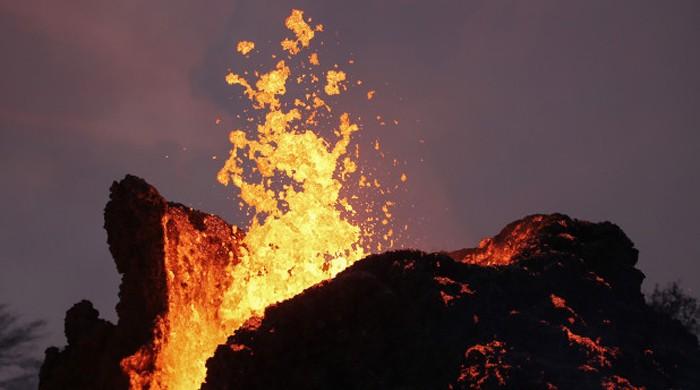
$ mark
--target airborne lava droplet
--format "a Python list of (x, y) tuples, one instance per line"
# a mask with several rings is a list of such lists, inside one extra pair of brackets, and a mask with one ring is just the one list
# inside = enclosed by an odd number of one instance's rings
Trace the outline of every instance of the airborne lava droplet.
[(327, 83), (324, 89), (327, 95), (335, 95), (340, 94), (342, 87), (343, 91), (345, 88), (343, 84), (341, 84), (346, 78), (346, 73), (342, 71), (328, 70), (326, 77)]
[(255, 46), (254, 42), (250, 41), (239, 41), (237, 45), (237, 51), (243, 55), (246, 55), (255, 48)]

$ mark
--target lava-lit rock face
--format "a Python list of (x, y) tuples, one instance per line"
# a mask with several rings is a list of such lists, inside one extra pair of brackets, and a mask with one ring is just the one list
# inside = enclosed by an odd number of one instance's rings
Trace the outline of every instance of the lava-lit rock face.
[[(68, 310), (65, 322), (65, 331), (68, 344), (64, 349), (49, 347), (40, 375), (40, 389), (128, 389), (130, 380), (148, 378), (155, 365), (161, 363), (156, 357), (167, 363), (167, 359), (178, 352), (162, 343), (163, 333), (175, 328), (183, 336), (205, 339), (222, 330), (216, 329), (218, 312), (217, 301), (231, 282), (225, 278), (225, 268), (236, 263), (241, 233), (218, 217), (200, 212), (176, 203), (167, 202), (154, 188), (141, 179), (133, 176), (126, 176), (123, 180), (112, 185), (109, 201), (105, 209), (105, 228), (108, 234), (108, 243), (118, 271), (122, 275), (117, 312), (119, 319), (117, 325), (98, 318), (98, 313), (89, 301), (82, 301)], [(176, 312), (179, 308), (187, 310), (188, 316)], [(196, 322), (192, 318), (192, 310), (197, 310)]]
[(594, 224), (570, 219), (562, 215), (535, 215), (510, 224), (496, 237), (483, 241), (479, 248), (460, 250), (449, 255), (402, 251), (370, 256), (328, 281), (312, 288), (297, 297), (267, 309), (263, 318), (236, 332), (208, 363), (208, 377), (202, 389), (343, 388), (371, 389), (484, 388), (606, 388), (696, 388), (700, 380), (700, 353), (696, 339), (677, 322), (658, 315), (646, 306), (639, 289), (643, 276), (635, 267), (638, 252), (621, 230), (611, 223)]
[[(309, 289), (294, 298), (267, 309), (263, 318), (253, 318), (218, 348), (207, 364), (205, 389), (344, 388), (420, 389), (433, 388), (696, 388), (700, 380), (700, 353), (696, 339), (677, 323), (648, 309), (639, 290), (644, 275), (636, 269), (637, 249), (619, 228), (609, 223), (587, 223), (556, 214), (531, 216), (508, 225), (499, 235), (482, 241), (478, 248), (438, 254), (405, 251), (368, 256), (334, 278)], [(122, 279), (117, 325), (101, 319), (91, 303), (83, 300), (67, 311), (65, 329), (68, 345), (63, 349), (49, 348), (40, 374), (40, 389), (115, 389), (164, 387), (172, 379), (188, 379), (204, 365), (182, 356), (201, 356), (201, 350), (212, 351), (230, 333), (219, 320), (222, 294), (230, 287), (241, 285), (230, 279), (230, 268), (238, 266), (242, 234), (221, 219), (163, 199), (154, 188), (139, 178), (129, 176), (114, 185), (104, 214), (109, 246)]]

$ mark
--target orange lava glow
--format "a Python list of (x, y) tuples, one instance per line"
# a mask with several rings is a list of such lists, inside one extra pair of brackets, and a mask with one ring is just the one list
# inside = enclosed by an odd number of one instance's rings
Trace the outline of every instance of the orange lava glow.
[(568, 309), (568, 306), (566, 305), (566, 301), (562, 298), (554, 294), (550, 294), (550, 299), (554, 307), (561, 309)]
[(243, 55), (246, 55), (252, 51), (255, 47), (255, 46), (254, 42), (248, 41), (239, 41), (237, 45), (236, 50)]
[(493, 340), (485, 344), (477, 344), (470, 347), (465, 351), (465, 359), (469, 362), (461, 365), (458, 380), (459, 383), (468, 383), (470, 388), (482, 388), (489, 379), (494, 379), (501, 386), (505, 386), (508, 373), (512, 367), (504, 360), (507, 350), (505, 343), (498, 340)]
[(639, 387), (635, 386), (627, 379), (623, 377), (616, 375), (612, 375), (612, 376), (605, 378), (602, 384), (602, 389), (607, 390), (643, 390), (647, 387)]
[(460, 283), (446, 277), (435, 277), (434, 279), (442, 288), (440, 292), (441, 298), (446, 306), (449, 306), (454, 299), (461, 296), (474, 294), (474, 291), (470, 288), (468, 284), (464, 283)]
[[(322, 25), (311, 26), (301, 10), (293, 10), (284, 23), (293, 36), (281, 40), (282, 52), (271, 69), (225, 74), (225, 83), (240, 88), (252, 107), (244, 123), (255, 123), (255, 128), (234, 129), (229, 135), (231, 153), (216, 177), (221, 184), (235, 186), (239, 191), (239, 206), (253, 214), (245, 232), (230, 232), (238, 245), (234, 248), (221, 248), (229, 253), (229, 263), (207, 269), (195, 260), (196, 246), (207, 242), (207, 237), (193, 231), (180, 238), (172, 251), (165, 254), (169, 295), (168, 313), (156, 325), (153, 344), (122, 360), (122, 367), (129, 376), (132, 389), (164, 389), (175, 390), (198, 389), (206, 376), (205, 362), (236, 329), (263, 315), (265, 307), (294, 296), (313, 285), (330, 278), (367, 254), (369, 250), (391, 247), (395, 238), (391, 226), (393, 202), (368, 202), (357, 194), (370, 189), (383, 195), (387, 194), (381, 183), (359, 167), (359, 145), (353, 144), (353, 136), (361, 129), (348, 113), (334, 110), (331, 106), (333, 97), (348, 90), (350, 77), (335, 66), (324, 70), (317, 52), (297, 57), (323, 29)], [(246, 59), (257, 54), (255, 42), (239, 41), (237, 51)], [(295, 83), (304, 89), (300, 96), (287, 97), (288, 83)], [(310, 73), (295, 74), (302, 57), (300, 68)], [(333, 123), (332, 128), (324, 128), (320, 123)]]
[[(174, 207), (167, 210), (161, 221), (164, 233), (164, 265), (167, 270), (166, 280), (168, 297), (167, 311), (157, 318), (152, 343), (145, 345), (134, 354), (120, 361), (122, 368), (129, 375), (131, 389), (189, 389), (198, 388), (204, 377), (204, 364), (208, 357), (203, 351), (213, 352), (213, 348), (230, 334), (229, 326), (221, 318), (219, 310), (223, 302), (223, 294), (232, 284), (233, 278), (226, 273), (228, 268), (239, 261), (242, 236), (240, 231), (234, 231), (219, 218), (208, 216), (203, 219), (204, 231), (195, 228), (184, 210)], [(221, 237), (227, 238), (223, 243)]]
[(567, 326), (561, 326), (561, 329), (568, 339), (571, 345), (576, 345), (580, 347), (585, 351), (589, 358), (589, 365), (590, 365), (600, 368), (607, 368), (611, 367), (611, 358), (617, 356), (619, 352), (617, 348), (612, 348), (602, 345), (600, 339), (596, 340), (592, 340), (591, 338), (579, 335), (573, 332)]
[(532, 233), (536, 230), (536, 224), (543, 220), (544, 216), (536, 216), (528, 223), (521, 222), (515, 225), (508, 225), (509, 233), (503, 238), (495, 237), (491, 238), (487, 238), (481, 241), (477, 250), (466, 254), (462, 253), (456, 253), (457, 260), (465, 263), (483, 266), (499, 266), (508, 265), (515, 261), (515, 256), (522, 253), (529, 253), (534, 256), (541, 249), (537, 247), (536, 235)]

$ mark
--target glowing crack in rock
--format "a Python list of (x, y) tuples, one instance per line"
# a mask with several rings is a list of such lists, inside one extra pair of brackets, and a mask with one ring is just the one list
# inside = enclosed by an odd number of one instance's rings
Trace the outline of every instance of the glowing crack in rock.
[(507, 355), (507, 348), (504, 342), (497, 340), (493, 340), (485, 344), (476, 344), (468, 348), (464, 353), (465, 361), (460, 367), (459, 376), (457, 382), (463, 384), (468, 384), (470, 388), (482, 388), (490, 380), (498, 384), (498, 386), (505, 386), (508, 374), (512, 367), (505, 359)]

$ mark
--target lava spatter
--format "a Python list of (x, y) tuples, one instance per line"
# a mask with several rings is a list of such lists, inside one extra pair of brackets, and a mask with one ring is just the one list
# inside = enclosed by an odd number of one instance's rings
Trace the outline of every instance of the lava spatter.
[[(301, 10), (293, 10), (284, 24), (294, 35), (281, 41), (282, 53), (271, 56), (275, 61), (270, 68), (226, 73), (225, 83), (240, 88), (252, 107), (244, 112), (246, 126), (230, 131), (231, 152), (217, 176), (220, 184), (235, 186), (239, 192), (239, 205), (250, 212), (252, 219), (242, 234), (236, 255), (220, 274), (210, 275), (188, 262), (188, 246), (207, 239), (195, 234), (187, 240), (175, 243), (179, 248), (168, 262), (168, 312), (157, 320), (152, 343), (120, 361), (122, 369), (129, 375), (131, 389), (159, 389), (182, 390), (199, 388), (206, 375), (205, 363), (217, 346), (251, 317), (262, 315), (267, 306), (294, 296), (313, 285), (330, 278), (367, 254), (370, 249), (391, 247), (395, 238), (390, 225), (393, 202), (375, 199), (387, 193), (376, 178), (370, 178), (372, 185), (362, 188), (355, 177), (360, 171), (359, 146), (353, 141), (361, 126), (348, 113), (334, 108), (330, 99), (348, 90), (349, 76), (335, 66), (325, 70), (316, 51), (299, 56), (323, 29), (322, 25), (311, 26)], [(253, 49), (260, 50), (253, 41), (239, 41), (235, 49), (246, 59)], [(193, 285), (193, 271), (207, 275), (205, 284)], [(360, 191), (377, 191), (378, 197), (356, 195)], [(288, 85), (295, 81), (301, 88)]]

